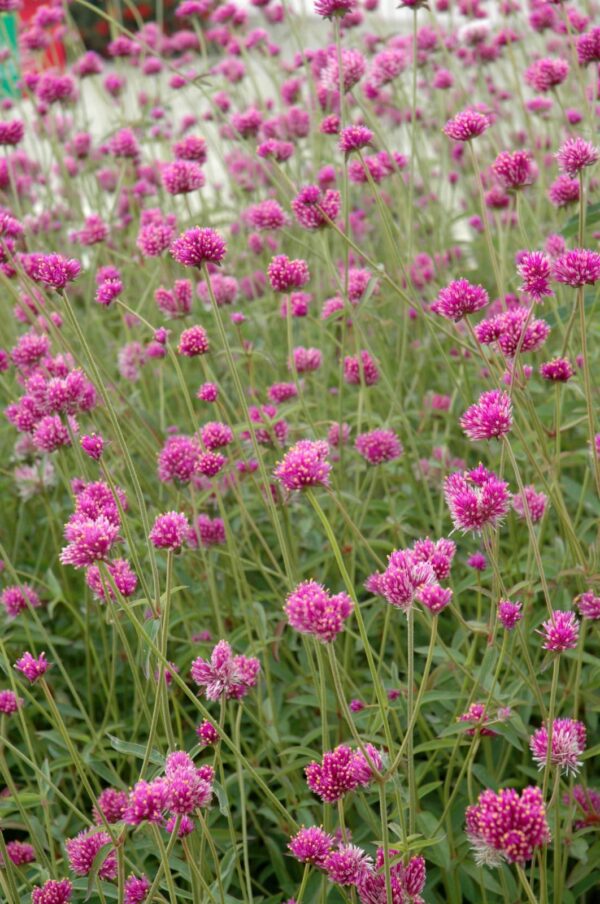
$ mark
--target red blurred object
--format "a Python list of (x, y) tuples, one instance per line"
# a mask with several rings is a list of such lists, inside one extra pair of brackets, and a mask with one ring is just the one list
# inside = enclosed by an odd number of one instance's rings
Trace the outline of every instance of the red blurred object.
[[(46, 69), (55, 69), (64, 70), (66, 63), (66, 56), (63, 43), (59, 38), (53, 37), (52, 44), (43, 52), (34, 53), (21, 48), (22, 66), (22, 72), (35, 71)], [(27, 29), (39, 8), (45, 5), (49, 5), (48, 0), (23, 0), (19, 12), (19, 33)], [(56, 27), (52, 32), (57, 31)]]

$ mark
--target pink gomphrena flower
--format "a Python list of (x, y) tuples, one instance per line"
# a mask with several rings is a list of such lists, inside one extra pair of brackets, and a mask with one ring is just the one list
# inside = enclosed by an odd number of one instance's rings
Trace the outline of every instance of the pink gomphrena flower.
[[(550, 747), (550, 765), (555, 766), (564, 774), (577, 774), (582, 764), (580, 758), (585, 749), (586, 741), (586, 729), (584, 723), (568, 718), (558, 718), (552, 722), (552, 735)], [(532, 755), (540, 770), (546, 766), (547, 761), (549, 737), (547, 728), (543, 725), (532, 734), (529, 744)]]
[(600, 620), (600, 596), (594, 593), (592, 590), (588, 590), (576, 598), (575, 602), (582, 618), (592, 620)]
[(283, 292), (301, 288), (308, 283), (310, 276), (308, 265), (303, 259), (290, 260), (286, 255), (277, 255), (271, 260), (267, 271), (270, 284), (274, 291)]
[(513, 152), (503, 150), (496, 158), (491, 168), (494, 174), (505, 188), (511, 190), (518, 190), (534, 182), (537, 177), (537, 168), (528, 150), (517, 150)]
[[(420, 856), (410, 858), (406, 866), (401, 860), (397, 860), (400, 854), (399, 850), (389, 849), (389, 856), (393, 861), (390, 867), (390, 880), (393, 904), (423, 904), (422, 892), (426, 881), (426, 866), (424, 858)], [(384, 867), (385, 857), (383, 848), (378, 848), (374, 867), (362, 873), (357, 882), (357, 890), (361, 904), (383, 904), (387, 901), (386, 880)]]
[(516, 306), (478, 323), (473, 330), (480, 344), (489, 345), (497, 343), (500, 350), (506, 357), (513, 358), (518, 352), (523, 353), (536, 350), (544, 344), (550, 332), (550, 325), (544, 319), (531, 319), (527, 308)]
[(210, 382), (206, 382), (200, 386), (195, 396), (202, 401), (213, 403), (217, 401), (219, 392), (216, 384)]
[(534, 62), (525, 72), (525, 81), (537, 91), (544, 93), (547, 92), (561, 84), (565, 81), (569, 73), (569, 64), (567, 60), (562, 58), (542, 58)]
[(18, 119), (0, 122), (0, 145), (5, 146), (15, 146), (21, 142), (24, 136), (25, 130), (23, 121)]
[(206, 354), (209, 351), (210, 345), (206, 330), (201, 325), (195, 325), (183, 331), (180, 337), (178, 348), (178, 353), (183, 356), (188, 357), (195, 357)]
[(91, 434), (82, 436), (80, 442), (81, 447), (85, 454), (95, 461), (99, 461), (103, 453), (105, 442), (101, 435), (93, 433)]
[(159, 777), (150, 782), (143, 780), (137, 782), (129, 794), (128, 803), (122, 818), (125, 823), (136, 826), (144, 822), (158, 823), (162, 821), (164, 811), (167, 805), (167, 788), (164, 778)]
[(324, 18), (331, 19), (336, 18), (341, 18), (352, 12), (356, 6), (356, 0), (315, 0), (314, 5), (314, 9), (316, 14)]
[(532, 859), (537, 849), (549, 843), (551, 838), (541, 791), (538, 787), (526, 787), (520, 795), (514, 789), (506, 788), (497, 793), (488, 789), (479, 795), (478, 803), (467, 808), (466, 815), (466, 834), (473, 848), (476, 864), (497, 867), (504, 861), (522, 864)]
[(466, 730), (465, 734), (472, 736), (478, 734), (482, 736), (493, 736), (497, 733), (486, 727), (486, 722), (490, 721), (486, 713), (485, 705), (481, 703), (472, 703), (467, 712), (460, 715), (456, 720), (461, 723), (466, 723), (475, 726)]
[(600, 824), (600, 793), (591, 788), (587, 788), (581, 785), (577, 785), (573, 787), (572, 796), (566, 793), (563, 797), (563, 802), (567, 805), (574, 803), (577, 808), (576, 814), (580, 817), (573, 822), (573, 829), (578, 830), (591, 827), (597, 829)]
[(452, 602), (453, 592), (450, 588), (445, 588), (438, 584), (426, 584), (418, 593), (417, 598), (420, 603), (434, 615), (438, 615)]
[(372, 131), (367, 127), (363, 125), (352, 125), (342, 129), (339, 136), (338, 145), (339, 149), (347, 155), (353, 152), (358, 151), (371, 144), (374, 136)]
[(357, 713), (362, 711), (367, 706), (364, 702), (357, 698), (355, 698), (350, 700), (348, 705), (351, 712)]
[(192, 135), (188, 135), (174, 143), (172, 148), (174, 155), (177, 159), (188, 160), (193, 160), (199, 163), (204, 163), (207, 158), (207, 148), (206, 141), (203, 137)]
[(301, 440), (289, 449), (283, 458), (278, 464), (273, 473), (287, 491), (291, 492), (315, 486), (328, 486), (331, 464), (326, 460), (329, 453), (329, 444), (324, 441)]
[(332, 595), (324, 587), (313, 580), (309, 580), (299, 584), (287, 597), (284, 609), (290, 625), (300, 633), (315, 636), (322, 644), (331, 643), (343, 629), (344, 621), (351, 615), (353, 608), (352, 599), (345, 593)]
[(583, 168), (594, 165), (600, 158), (600, 150), (591, 143), (580, 137), (571, 137), (566, 140), (555, 156), (558, 162), (559, 168), (563, 171), (570, 177), (574, 177), (578, 175)]
[(150, 541), (155, 548), (161, 549), (176, 550), (182, 547), (190, 528), (190, 526), (186, 516), (182, 513), (173, 511), (157, 516), (149, 535)]
[(206, 780), (196, 768), (188, 754), (183, 751), (176, 751), (168, 755), (165, 765), (165, 781), (167, 792), (167, 805), (170, 812), (175, 815), (188, 815), (198, 808), (206, 807), (211, 800), (213, 791), (211, 782)]
[[(338, 801), (346, 794), (360, 786), (365, 787), (369, 785), (373, 779), (373, 772), (363, 753), (359, 750), (354, 750), (346, 745), (339, 745), (334, 750), (324, 753), (322, 762), (313, 761), (305, 767), (305, 773), (309, 789), (325, 802), (332, 803)], [(376, 769), (381, 769), (383, 762), (380, 753), (368, 743), (365, 747), (371, 762)]]
[[(327, 226), (330, 221), (335, 221), (340, 212), (340, 192), (330, 189), (323, 192), (317, 185), (305, 185), (291, 202), (292, 209), (299, 225), (308, 230), (315, 230)], [(269, 267), (269, 275), (271, 278), (271, 267)]]
[(206, 720), (196, 727), (196, 732), (199, 742), (203, 746), (215, 745), (219, 740), (220, 736), (217, 727), (211, 722)]
[(509, 510), (510, 496), (507, 483), (501, 480), (492, 472), (480, 465), (477, 469), (467, 472), (455, 472), (447, 477), (444, 484), (444, 494), (455, 528), (464, 532), (471, 531), (480, 532), (484, 526), (495, 527), (499, 525)]
[(203, 187), (206, 181), (204, 173), (200, 165), (194, 161), (184, 160), (177, 160), (171, 163), (163, 165), (161, 174), (163, 186), (169, 194), (174, 195), (186, 194), (197, 190)]
[(369, 871), (373, 863), (372, 858), (359, 846), (349, 843), (341, 844), (329, 853), (323, 866), (331, 882), (343, 886), (354, 886), (359, 882), (363, 875)]
[(226, 424), (216, 421), (212, 421), (203, 425), (200, 431), (200, 435), (203, 445), (208, 449), (212, 451), (216, 449), (224, 447), (233, 442), (234, 436), (232, 429)]
[(144, 874), (139, 877), (132, 874), (125, 880), (124, 887), (124, 904), (142, 904), (146, 899), (151, 886), (150, 882)]
[(4, 715), (9, 715), (15, 713), (23, 706), (24, 700), (20, 698), (11, 690), (0, 690), (0, 713)]
[(592, 285), (600, 279), (600, 253), (591, 250), (576, 248), (561, 255), (553, 262), (552, 275), (555, 281), (577, 288), (586, 285)]
[(335, 843), (334, 838), (321, 827), (313, 826), (301, 828), (290, 840), (287, 847), (293, 857), (301, 863), (307, 863), (322, 869), (326, 860)]
[(219, 518), (211, 518), (207, 515), (202, 513), (197, 516), (195, 525), (192, 529), (188, 538), (189, 545), (196, 548), (199, 542), (202, 547), (209, 548), (215, 546), (224, 544), (226, 540), (225, 526), (223, 520)]
[(81, 270), (81, 263), (74, 259), (69, 259), (57, 254), (44, 254), (40, 255), (31, 255), (28, 263), (24, 257), (22, 261), (29, 276), (36, 282), (41, 282), (50, 287), (57, 289), (64, 289), (68, 283), (76, 279)]
[(19, 660), (15, 663), (14, 668), (22, 673), (28, 680), (32, 684), (42, 677), (51, 666), (45, 657), (44, 651), (36, 658), (30, 653), (26, 651)]
[(550, 186), (548, 192), (548, 197), (553, 205), (560, 208), (569, 204), (573, 204), (579, 200), (580, 192), (579, 180), (572, 178), (565, 174), (561, 174)]
[(545, 512), (549, 498), (542, 492), (538, 493), (533, 485), (528, 485), (524, 487), (523, 491), (513, 495), (512, 502), (513, 508), (520, 518), (526, 519), (526, 509), (528, 510), (530, 518), (533, 523), (539, 522), (542, 518)]
[(579, 64), (584, 67), (594, 62), (600, 62), (600, 27), (595, 27), (588, 32), (578, 36), (576, 45)]
[(329, 429), (327, 439), (329, 445), (336, 448), (347, 443), (350, 436), (350, 426), (346, 423), (342, 423), (340, 427), (340, 422), (334, 422)]
[(268, 199), (248, 208), (245, 212), (244, 217), (253, 228), (259, 231), (270, 231), (279, 229), (286, 225), (287, 219), (285, 212), (279, 203), (273, 199)]
[(380, 376), (376, 363), (368, 351), (361, 350), (359, 356), (346, 356), (344, 359), (344, 378), (347, 383), (351, 385), (362, 385), (369, 386), (374, 385), (379, 382)]
[[(78, 876), (85, 876), (90, 873), (97, 855), (101, 848), (110, 843), (111, 839), (107, 832), (94, 830), (88, 831), (84, 830), (73, 838), (67, 839), (65, 845), (71, 870)], [(105, 856), (97, 872), (99, 878), (109, 880), (115, 879), (117, 875), (117, 854), (113, 847)]]
[[(293, 349), (293, 362), (297, 373), (302, 373), (315, 371), (319, 369), (322, 363), (322, 352), (316, 348), (307, 348), (300, 346)], [(288, 368), (292, 371), (291, 362)]]
[(567, 382), (571, 379), (575, 372), (573, 367), (567, 358), (556, 358), (551, 361), (545, 362), (540, 365), (540, 374), (544, 380), (554, 382)]
[(435, 573), (429, 561), (424, 561), (418, 557), (413, 550), (395, 550), (388, 556), (388, 565), (377, 581), (378, 593), (382, 594), (391, 605), (405, 612), (409, 610), (427, 585), (432, 585), (436, 583)]
[[(177, 837), (181, 838), (185, 837), (193, 832), (195, 828), (195, 825), (192, 819), (188, 815), (179, 816), (179, 828)], [(171, 816), (165, 823), (164, 827), (168, 834), (172, 834), (175, 830), (177, 826), (177, 816)]]
[(77, 569), (85, 567), (106, 559), (114, 544), (119, 541), (119, 523), (112, 523), (105, 515), (101, 514), (94, 518), (81, 516), (72, 516), (65, 526), (64, 531), (65, 538), (69, 543), (62, 549), (59, 558), (62, 565), (70, 565)]
[(480, 285), (474, 285), (464, 278), (452, 282), (440, 291), (436, 300), (432, 306), (434, 312), (457, 323), (467, 315), (479, 311), (489, 303), (489, 297), (487, 291)]
[(481, 394), (478, 402), (468, 408), (461, 418), (460, 423), (463, 430), (467, 437), (473, 441), (503, 437), (509, 432), (512, 425), (512, 403), (509, 394), (498, 390), (492, 390)]
[(34, 589), (29, 584), (25, 583), (20, 585), (14, 585), (5, 587), (0, 596), (0, 601), (4, 608), (8, 617), (12, 619), (18, 616), (21, 612), (26, 611), (29, 607), (34, 608), (38, 608), (41, 604), (40, 598)]
[(498, 619), (506, 630), (512, 630), (523, 617), (521, 602), (515, 602), (505, 599), (501, 599), (498, 604)]
[(181, 234), (172, 244), (170, 250), (174, 259), (185, 266), (201, 268), (206, 263), (220, 264), (226, 255), (227, 249), (224, 239), (214, 230), (210, 228), (195, 227)]
[(108, 787), (103, 790), (97, 799), (97, 808), (94, 808), (94, 822), (98, 825), (102, 824), (104, 820), (110, 824), (114, 824), (122, 820), (128, 804), (128, 792)]
[(476, 571), (484, 571), (487, 566), (487, 560), (485, 555), (480, 552), (476, 552), (467, 559), (467, 565), (471, 568)]
[(328, 62), (321, 72), (319, 89), (338, 93), (341, 87), (344, 93), (351, 91), (354, 86), (358, 84), (365, 73), (367, 66), (365, 58), (361, 52), (354, 49), (342, 48), (341, 55), (341, 75), (339, 64), (337, 49), (333, 44), (328, 50)]
[(137, 138), (134, 132), (128, 128), (123, 128), (115, 133), (111, 138), (108, 144), (108, 151), (117, 159), (135, 159), (139, 156), (140, 150)]
[(176, 228), (176, 217), (172, 214), (164, 215), (160, 208), (149, 208), (141, 212), (139, 231), (136, 240), (136, 245), (144, 257), (156, 257), (169, 248), (174, 237)]
[[(17, 840), (6, 842), (6, 849), (10, 862), (17, 866), (21, 866), (30, 863), (35, 862), (36, 858), (35, 850), (31, 844)], [(0, 867), (4, 866), (4, 859), (0, 853)]]
[(233, 655), (231, 647), (227, 641), (221, 640), (214, 648), (209, 662), (199, 657), (192, 662), (191, 673), (193, 681), (200, 687), (204, 689), (204, 693), (208, 700), (229, 699), (242, 699), (257, 682), (260, 671), (260, 664), (258, 659), (241, 655)]
[(45, 882), (43, 886), (34, 886), (31, 895), (31, 900), (32, 904), (66, 904), (71, 901), (73, 887), (71, 881), (67, 878), (60, 880), (55, 880), (51, 879)]
[(523, 281), (520, 289), (536, 301), (540, 302), (542, 298), (555, 295), (550, 286), (551, 266), (551, 261), (547, 255), (539, 251), (522, 253), (518, 264), (517, 270)]
[[(127, 559), (118, 558), (106, 563), (106, 567), (120, 595), (126, 599), (136, 592), (138, 580), (136, 575)], [(105, 602), (108, 595), (111, 600), (115, 600), (115, 592), (109, 580), (105, 579), (97, 565), (90, 565), (86, 571), (86, 583), (98, 599)]]
[(355, 441), (355, 447), (358, 453), (371, 465), (378, 465), (399, 458), (404, 452), (402, 444), (393, 430), (377, 429), (372, 431), (364, 433), (358, 435)]
[(491, 124), (490, 117), (477, 110), (471, 109), (467, 109), (458, 113), (446, 123), (443, 129), (446, 136), (455, 141), (465, 142), (481, 135)]
[(537, 632), (544, 638), (543, 649), (556, 653), (560, 653), (577, 647), (579, 635), (579, 622), (574, 613), (570, 611), (555, 610), (551, 618), (542, 623), (542, 630)]

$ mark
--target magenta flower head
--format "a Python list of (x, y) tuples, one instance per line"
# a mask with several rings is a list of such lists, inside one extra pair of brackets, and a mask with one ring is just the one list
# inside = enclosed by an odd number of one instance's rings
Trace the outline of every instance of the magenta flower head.
[(172, 244), (170, 250), (174, 259), (185, 266), (201, 268), (206, 263), (220, 264), (226, 255), (227, 249), (224, 239), (214, 230), (210, 228), (195, 227), (181, 234)]
[(523, 616), (521, 603), (504, 599), (499, 601), (498, 608), (498, 619), (506, 630), (513, 630)]
[(8, 617), (12, 619), (18, 616), (21, 612), (26, 611), (29, 607), (33, 608), (37, 608), (42, 604), (36, 591), (29, 584), (26, 583), (19, 585), (6, 586), (0, 595), (0, 602), (3, 606)]
[(537, 178), (537, 169), (528, 150), (518, 150), (513, 152), (503, 151), (497, 156), (492, 166), (492, 171), (506, 189), (516, 190), (532, 183)]
[(126, 791), (119, 790), (114, 788), (108, 787), (103, 790), (98, 797), (97, 802), (97, 809), (94, 807), (94, 822), (99, 825), (103, 823), (103, 818), (110, 824), (114, 824), (122, 820), (128, 804), (128, 795)]
[(503, 437), (508, 433), (512, 425), (512, 404), (509, 394), (498, 390), (492, 390), (481, 394), (478, 402), (468, 408), (460, 420), (461, 427), (469, 439), (473, 441)]
[[(345, 794), (358, 788), (368, 786), (374, 778), (372, 768), (365, 756), (360, 750), (354, 750), (346, 745), (340, 745), (333, 750), (325, 753), (321, 763), (314, 761), (305, 766), (305, 773), (309, 789), (325, 802), (332, 803), (341, 799)], [(372, 765), (379, 770), (383, 764), (381, 756), (377, 750), (368, 743), (365, 747)]]
[(327, 19), (332, 19), (338, 17), (343, 17), (354, 10), (356, 6), (356, 0), (315, 0), (314, 5), (315, 14)]
[(308, 230), (315, 230), (327, 226), (329, 221), (335, 221), (339, 213), (340, 207), (340, 192), (330, 189), (323, 192), (317, 185), (306, 185), (301, 189), (296, 197), (291, 202), (292, 209), (299, 225)]
[(443, 129), (447, 137), (455, 141), (465, 142), (481, 135), (491, 124), (489, 117), (479, 111), (472, 109), (467, 109), (457, 114), (447, 122)]
[(324, 441), (301, 440), (289, 449), (282, 460), (278, 464), (273, 473), (286, 490), (290, 492), (320, 485), (327, 486), (329, 482), (329, 477), (331, 466), (327, 459), (329, 452), (329, 444)]
[(0, 693), (0, 714), (10, 715), (18, 711), (22, 707), (24, 702), (23, 698), (19, 698), (12, 690), (2, 690)]
[(184, 514), (173, 511), (157, 516), (149, 535), (152, 545), (156, 548), (172, 550), (176, 550), (181, 548), (190, 529), (189, 522)]
[(201, 746), (208, 746), (216, 744), (219, 740), (220, 736), (217, 728), (210, 720), (205, 720), (197, 726), (196, 733)]
[[(580, 758), (585, 749), (586, 741), (586, 729), (584, 724), (578, 721), (567, 718), (554, 719), (552, 726), (552, 736), (550, 748), (550, 764), (557, 767), (564, 775), (577, 774), (582, 764)], [(548, 747), (549, 740), (547, 728), (543, 726), (532, 734), (529, 745), (534, 760), (538, 765), (538, 769), (543, 769), (547, 763)]]
[(543, 649), (556, 653), (560, 653), (577, 647), (579, 632), (579, 622), (574, 613), (569, 611), (555, 610), (551, 618), (542, 623), (542, 630), (537, 632), (544, 638)]
[(21, 672), (28, 680), (32, 684), (42, 677), (51, 666), (45, 657), (44, 651), (36, 659), (27, 650), (15, 664), (15, 669)]
[(589, 590), (580, 595), (575, 601), (580, 614), (583, 618), (591, 620), (600, 620), (600, 596)]
[(542, 298), (554, 295), (550, 286), (551, 262), (547, 255), (539, 251), (523, 253), (517, 267), (518, 272), (523, 281), (521, 291), (525, 292), (538, 303)]
[(536, 850), (549, 843), (551, 838), (541, 790), (536, 787), (527, 787), (520, 795), (513, 789), (504, 789), (497, 793), (489, 789), (480, 794), (476, 805), (468, 807), (466, 813), (466, 833), (472, 846), (477, 864), (498, 867), (504, 861), (522, 864), (532, 859)]
[(161, 821), (167, 805), (167, 787), (164, 778), (157, 778), (150, 782), (143, 780), (138, 781), (130, 792), (127, 806), (123, 814), (123, 819), (126, 823), (136, 826), (144, 822), (156, 823)]
[(591, 143), (580, 137), (571, 137), (566, 140), (557, 153), (556, 157), (560, 169), (571, 177), (576, 177), (583, 168), (594, 165), (600, 158), (600, 150)]
[(80, 443), (81, 447), (85, 454), (95, 461), (99, 461), (102, 455), (104, 448), (104, 440), (102, 436), (94, 433), (95, 434), (86, 435), (82, 436)]
[(466, 316), (480, 310), (489, 303), (489, 297), (487, 291), (480, 285), (474, 285), (465, 279), (460, 279), (451, 282), (448, 286), (441, 290), (436, 300), (432, 306), (432, 310), (447, 319), (457, 322)]
[(410, 609), (414, 601), (424, 590), (425, 586), (435, 584), (435, 573), (430, 562), (422, 560), (411, 548), (407, 550), (394, 550), (388, 558), (388, 565), (378, 581), (379, 591), (391, 605), (406, 612)]
[(31, 900), (32, 904), (66, 904), (71, 901), (73, 887), (71, 881), (67, 878), (60, 880), (49, 880), (42, 886), (34, 886), (31, 895)]
[(525, 72), (525, 81), (538, 92), (545, 93), (563, 83), (569, 74), (569, 64), (567, 60), (562, 58), (543, 58), (534, 62)]
[[(90, 873), (97, 855), (101, 848), (110, 843), (111, 839), (107, 832), (95, 830), (88, 831), (84, 830), (73, 838), (67, 840), (65, 844), (71, 870), (78, 876), (85, 876)], [(112, 880), (117, 877), (117, 853), (113, 847), (105, 856), (98, 870), (98, 878)]]
[(301, 863), (307, 863), (322, 868), (328, 855), (334, 846), (334, 838), (321, 827), (314, 827), (302, 828), (289, 840), (288, 848), (293, 857)]
[(360, 880), (372, 867), (372, 858), (359, 846), (352, 844), (339, 844), (337, 848), (330, 852), (324, 864), (324, 868), (330, 881), (341, 886), (355, 886)]
[(191, 676), (195, 683), (203, 689), (208, 700), (217, 700), (223, 697), (227, 699), (242, 699), (257, 682), (260, 671), (260, 664), (258, 659), (241, 655), (233, 655), (231, 647), (227, 641), (221, 640), (214, 648), (209, 662), (199, 656), (191, 665)]
[(580, 188), (578, 179), (572, 178), (565, 174), (561, 174), (550, 186), (548, 192), (548, 196), (552, 204), (559, 208), (579, 201)]
[(303, 259), (290, 260), (286, 255), (277, 255), (271, 261), (267, 270), (270, 283), (274, 291), (281, 292), (286, 292), (292, 289), (296, 289), (301, 288), (308, 283), (310, 276), (308, 265)]
[(561, 255), (553, 262), (552, 274), (555, 281), (577, 288), (587, 285), (592, 285), (600, 279), (600, 253), (591, 250), (576, 248)]
[[(400, 852), (390, 848), (389, 855), (393, 860), (390, 869), (390, 880), (392, 892), (392, 901), (396, 904), (423, 904), (422, 892), (426, 881), (426, 866), (424, 858), (420, 856), (410, 858), (406, 865), (398, 859)], [(387, 901), (386, 880), (384, 867), (385, 857), (383, 848), (378, 848), (375, 863), (375, 868), (370, 868), (364, 871), (357, 880), (357, 888), (361, 904), (383, 904)]]
[(528, 511), (532, 522), (536, 523), (540, 521), (544, 514), (547, 506), (548, 498), (542, 491), (538, 493), (533, 485), (526, 485), (522, 492), (513, 495), (512, 504), (515, 511), (520, 518), (526, 520)]
[(145, 875), (138, 877), (133, 874), (126, 879), (124, 886), (124, 904), (142, 904), (146, 899), (151, 886), (150, 882)]
[(403, 446), (393, 430), (377, 429), (369, 432), (360, 434), (355, 441), (355, 447), (358, 453), (371, 465), (378, 465), (399, 458), (403, 453)]
[(76, 279), (81, 270), (81, 263), (74, 259), (68, 259), (58, 254), (46, 254), (44, 255), (36, 255), (31, 265), (26, 267), (29, 275), (34, 280), (56, 289), (64, 289), (67, 284)]
[(372, 131), (368, 127), (361, 125), (352, 125), (341, 130), (339, 137), (338, 145), (341, 151), (347, 155), (355, 151), (357, 151), (371, 144), (374, 136)]
[(332, 595), (321, 585), (314, 581), (310, 580), (301, 583), (289, 594), (286, 600), (285, 609), (289, 624), (300, 633), (314, 636), (322, 643), (331, 643), (343, 629), (343, 624), (353, 611), (353, 603), (349, 596), (344, 593)]
[(195, 357), (203, 355), (209, 351), (210, 345), (206, 330), (201, 325), (195, 325), (183, 331), (180, 337), (178, 348), (178, 353), (183, 356), (188, 357)]
[(575, 370), (567, 358), (556, 358), (550, 361), (540, 364), (540, 374), (544, 380), (551, 382), (567, 382), (573, 377)]
[(484, 526), (497, 527), (508, 512), (510, 503), (510, 496), (507, 483), (501, 480), (492, 472), (488, 471), (480, 465), (478, 469), (468, 472), (455, 472), (446, 478), (444, 486), (444, 495), (449, 508), (455, 529), (465, 532), (469, 531), (480, 532)]
[(600, 62), (600, 27), (596, 27), (587, 32), (577, 37), (577, 54), (579, 64), (584, 67), (595, 62)]

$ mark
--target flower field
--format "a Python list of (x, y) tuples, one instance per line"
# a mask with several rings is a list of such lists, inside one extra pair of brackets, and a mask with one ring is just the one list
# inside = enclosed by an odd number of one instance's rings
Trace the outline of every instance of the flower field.
[[(374, 0), (312, 0), (303, 11), (284, 0), (181, 0), (167, 29), (160, 2), (150, 23), (133, 4), (48, 1), (20, 31), (27, 60), (18, 98), (0, 98), (0, 495), (0, 900), (9, 904), (181, 904), (497, 904), (594, 904), (600, 884), (600, 395), (599, 6), (596, 0), (407, 0), (385, 10)], [(105, 55), (86, 49), (72, 19), (78, 6), (109, 35)], [(58, 44), (66, 49), (66, 68), (47, 67)], [(0, 25), (16, 7), (19, 0), (0, 0)]]

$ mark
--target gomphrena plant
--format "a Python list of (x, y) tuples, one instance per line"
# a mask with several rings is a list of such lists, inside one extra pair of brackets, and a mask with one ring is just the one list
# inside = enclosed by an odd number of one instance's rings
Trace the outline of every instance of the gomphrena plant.
[[(49, 0), (20, 26), (22, 72), (18, 99), (3, 97), (0, 127), (0, 340), (1, 443), (0, 598), (5, 616), (0, 648), (0, 898), (8, 903), (415, 904), (430, 902), (593, 903), (600, 879), (600, 780), (597, 769), (600, 595), (600, 282), (598, 164), (600, 29), (598, 0), (408, 0), (384, 10), (377, 0), (320, 0), (302, 11), (287, 0), (183, 0), (174, 9), (175, 28), (166, 29), (162, 2), (144, 23), (150, 4)], [(72, 17), (80, 6), (108, 36), (105, 57), (85, 48)], [(0, 0), (4, 37), (19, 0)], [(1, 64), (11, 63), (7, 37)]]

